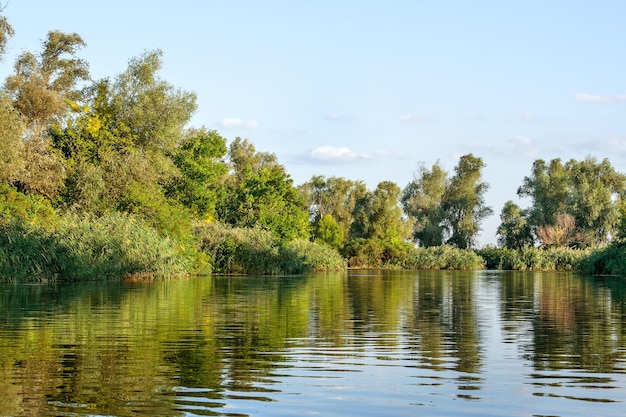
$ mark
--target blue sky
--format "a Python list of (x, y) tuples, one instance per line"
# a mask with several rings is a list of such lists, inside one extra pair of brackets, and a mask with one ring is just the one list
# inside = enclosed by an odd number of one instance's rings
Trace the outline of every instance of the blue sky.
[(197, 93), (199, 108), (190, 125), (216, 129), (230, 141), (238, 136), (250, 139), (259, 151), (274, 152), (298, 185), (315, 175), (336, 176), (365, 181), (371, 190), (382, 180), (391, 180), (404, 188), (422, 163), (429, 167), (438, 161), (451, 173), (460, 155), (471, 153), (485, 160), (484, 180), (491, 185), (485, 198), (496, 214), (484, 222), (480, 244), (494, 243), (500, 210), (507, 199), (526, 207), (528, 202), (517, 198), (516, 191), (535, 159), (608, 158), (617, 170), (626, 174), (626, 1), (424, 1), (414, 0), (222, 1), (176, 0), (79, 2), (64, 0), (0, 0), (6, 6), (3, 12), (16, 31), (0, 69), (2, 79), (11, 71), (15, 56), (24, 51), (37, 51), (49, 30), (79, 33), (88, 45), (78, 54), (89, 62), (93, 79), (115, 76), (126, 68), (129, 59), (147, 50), (162, 49), (164, 65), (161, 77), (176, 87)]

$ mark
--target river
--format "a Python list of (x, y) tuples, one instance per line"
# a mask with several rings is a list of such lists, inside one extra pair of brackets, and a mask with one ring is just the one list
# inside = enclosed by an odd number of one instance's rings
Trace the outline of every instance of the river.
[(609, 277), (582, 277), (574, 274), (486, 271), (354, 271), (296, 277), (196, 277), (148, 282), (69, 283), (0, 286), (0, 416), (419, 416), (624, 416), (626, 403), (626, 279)]

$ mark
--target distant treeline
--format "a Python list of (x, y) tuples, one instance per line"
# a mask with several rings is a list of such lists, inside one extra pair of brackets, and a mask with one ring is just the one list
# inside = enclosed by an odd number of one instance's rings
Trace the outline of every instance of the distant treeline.
[[(624, 207), (625, 175), (616, 172), (607, 160), (536, 161), (517, 193), (532, 200), (527, 210), (510, 201), (502, 208), (497, 247), (474, 251), (482, 221), (494, 212), (483, 200), (489, 185), (482, 180), (483, 160), (471, 154), (462, 156), (451, 174), (439, 164), (420, 168), (403, 189), (391, 181), (383, 181), (370, 191), (362, 181), (318, 176), (297, 187), (274, 154), (258, 151), (248, 139), (236, 138), (229, 143), (216, 131), (188, 125), (197, 107), (195, 93), (178, 89), (159, 77), (162, 61), (161, 51), (149, 51), (129, 60), (128, 67), (114, 77), (92, 80), (87, 62), (78, 56), (85, 43), (77, 33), (49, 32), (40, 51), (21, 53), (0, 91), (0, 281), (80, 280), (139, 275), (175, 275), (193, 273), (291, 274), (348, 268), (477, 269), (486, 267), (524, 269), (564, 269), (603, 273), (623, 273), (622, 241), (626, 227)], [(14, 31), (5, 17), (0, 15), (0, 59)]]

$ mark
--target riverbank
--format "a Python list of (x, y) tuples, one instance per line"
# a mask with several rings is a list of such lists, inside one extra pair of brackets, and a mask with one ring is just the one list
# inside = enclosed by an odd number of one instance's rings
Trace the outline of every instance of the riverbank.
[(383, 244), (372, 244), (359, 252), (361, 256), (343, 257), (333, 248), (304, 239), (282, 240), (268, 231), (257, 228), (234, 228), (215, 223), (197, 223), (193, 229), (193, 239), (184, 242), (162, 235), (139, 218), (118, 213), (112, 213), (101, 217), (69, 215), (49, 220), (46, 224), (30, 224), (26, 222), (8, 222), (0, 225), (0, 281), (9, 282), (86, 281), (116, 279), (138, 275), (160, 277), (199, 274), (293, 275), (314, 271), (332, 271), (350, 268), (367, 268), (425, 270), (473, 270), (488, 269), (579, 272), (587, 274), (602, 274), (623, 275), (626, 271), (626, 250), (623, 244), (614, 244), (603, 249), (594, 250), (525, 248), (520, 250), (489, 248), (474, 251), (460, 249), (447, 245), (425, 248), (416, 248), (409, 244), (394, 245), (395, 253)]

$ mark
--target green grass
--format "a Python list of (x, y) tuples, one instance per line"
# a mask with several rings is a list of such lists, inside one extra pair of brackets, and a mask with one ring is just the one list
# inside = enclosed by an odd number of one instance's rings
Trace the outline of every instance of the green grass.
[(29, 227), (15, 222), (2, 225), (0, 229), (0, 280), (10, 282), (76, 281), (117, 278), (135, 274), (158, 276), (169, 276), (183, 274), (191, 270), (191, 261), (185, 252), (184, 246), (171, 239), (159, 235), (157, 231), (134, 217), (120, 214), (110, 214), (102, 217), (80, 217), (76, 215), (67, 215), (62, 218), (57, 228), (51, 231), (38, 227)]

